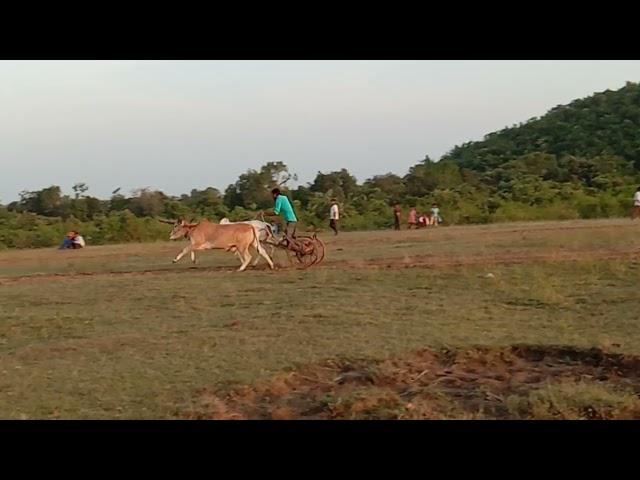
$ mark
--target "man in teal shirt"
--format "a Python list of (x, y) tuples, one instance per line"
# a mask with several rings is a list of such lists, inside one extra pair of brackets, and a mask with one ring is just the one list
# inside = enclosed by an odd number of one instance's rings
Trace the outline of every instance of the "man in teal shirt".
[(285, 239), (288, 237), (295, 238), (297, 219), (292, 206), (288, 198), (280, 192), (279, 188), (274, 188), (271, 193), (272, 193), (275, 203), (273, 212), (265, 212), (266, 216), (282, 215), (286, 223), (285, 232)]

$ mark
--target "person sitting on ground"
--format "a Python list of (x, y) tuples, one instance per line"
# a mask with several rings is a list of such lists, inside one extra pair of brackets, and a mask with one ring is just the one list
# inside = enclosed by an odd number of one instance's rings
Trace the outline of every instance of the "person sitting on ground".
[(418, 221), (418, 228), (426, 228), (429, 224), (429, 220), (427, 215), (422, 213), (423, 214), (419, 214)]
[(85, 245), (85, 241), (83, 237), (76, 231), (71, 231), (66, 234), (64, 239), (58, 249), (74, 249), (83, 248)]
[(75, 235), (72, 239), (72, 248), (76, 249), (85, 247), (86, 243), (83, 237), (76, 231), (74, 231)]
[(70, 230), (65, 236), (63, 240), (58, 249), (62, 249), (73, 248), (73, 239), (75, 235), (75, 232), (71, 231)]
[(417, 212), (415, 207), (411, 207), (408, 214), (408, 229), (411, 229), (416, 227), (417, 221)]
[(439, 213), (439, 209), (436, 203), (432, 203), (431, 214), (431, 224), (434, 226), (438, 226), (438, 225), (441, 221), (442, 220)]

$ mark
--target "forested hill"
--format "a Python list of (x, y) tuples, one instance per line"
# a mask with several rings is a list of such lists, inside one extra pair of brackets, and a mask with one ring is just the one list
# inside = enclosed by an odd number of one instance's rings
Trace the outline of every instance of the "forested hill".
[(535, 152), (544, 152), (560, 157), (566, 155), (593, 157), (601, 155), (614, 155), (622, 157), (634, 165), (636, 170), (640, 170), (640, 84), (627, 82), (626, 86), (616, 91), (608, 90), (552, 109), (542, 117), (532, 119), (525, 123), (486, 135), (483, 141), (471, 142), (456, 147), (441, 159), (454, 161), (462, 167), (478, 171), (486, 171), (524, 154)]

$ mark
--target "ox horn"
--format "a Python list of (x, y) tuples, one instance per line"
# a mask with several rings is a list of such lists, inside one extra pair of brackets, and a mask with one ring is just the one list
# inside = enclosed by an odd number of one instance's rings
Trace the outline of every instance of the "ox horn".
[(175, 221), (163, 219), (162, 218), (158, 218), (157, 220), (162, 223), (171, 224), (173, 225), (175, 222)]

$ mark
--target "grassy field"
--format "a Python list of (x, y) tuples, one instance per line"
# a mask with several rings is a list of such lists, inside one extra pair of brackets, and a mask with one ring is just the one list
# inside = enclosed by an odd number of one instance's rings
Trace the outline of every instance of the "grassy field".
[[(631, 360), (640, 354), (640, 331), (637, 327), (640, 309), (640, 223), (626, 220), (599, 220), (448, 227), (418, 231), (323, 234), (328, 250), (326, 263), (308, 270), (283, 268), (271, 272), (262, 268), (233, 273), (239, 262), (229, 253), (203, 252), (196, 267), (186, 258), (174, 266), (171, 261), (183, 242), (89, 247), (80, 251), (30, 250), (0, 252), (0, 418), (234, 418), (229, 409), (246, 412), (235, 417), (278, 418), (274, 411), (248, 410), (222, 398), (239, 398), (238, 388), (262, 385), (280, 376), (318, 366), (344, 373), (345, 362), (379, 368), (394, 359), (414, 357), (418, 351), (457, 352), (464, 357), (510, 352), (514, 345), (549, 348), (560, 344), (577, 352), (594, 347)], [(597, 404), (635, 414), (638, 386), (588, 383), (567, 370), (556, 383), (552, 366), (534, 388), (497, 399), (502, 411), (467, 402), (464, 411), (417, 408), (398, 393), (375, 384), (327, 394), (318, 400), (326, 409), (314, 418), (483, 418), (553, 418), (561, 403), (578, 417), (584, 412), (570, 402), (585, 398), (587, 410)], [(438, 372), (460, 379), (462, 374), (437, 357)], [(278, 405), (280, 418), (301, 417), (291, 405)], [(364, 403), (351, 397), (378, 398), (359, 409), (344, 406)], [(530, 354), (519, 354), (531, 369), (538, 369)], [(420, 380), (432, 385), (436, 378), (425, 373)], [(317, 382), (331, 382), (318, 374)], [(494, 368), (483, 360), (487, 373)]]

